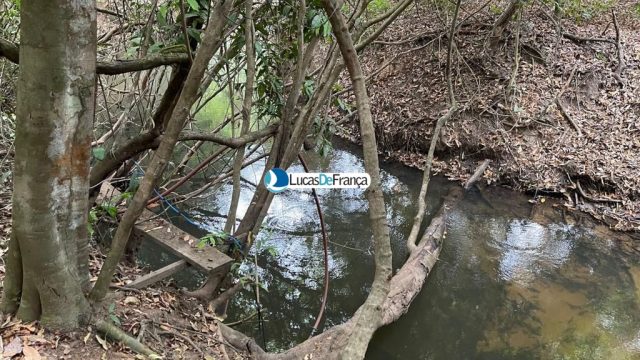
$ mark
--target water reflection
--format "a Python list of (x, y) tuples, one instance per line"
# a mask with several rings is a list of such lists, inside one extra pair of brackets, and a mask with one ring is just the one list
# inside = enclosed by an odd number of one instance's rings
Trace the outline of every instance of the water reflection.
[[(461, 206), (448, 215), (448, 235), (439, 261), (422, 292), (415, 300), (409, 312), (396, 323), (377, 331), (366, 358), (373, 359), (623, 359), (640, 358), (640, 268), (637, 259), (624, 256), (615, 242), (578, 225), (565, 225), (557, 214), (545, 217), (533, 214), (525, 196), (500, 189), (487, 189), (466, 194)], [(321, 236), (312, 197), (305, 191), (287, 191), (275, 197), (256, 247), (261, 279), (269, 290), (262, 297), (266, 347), (272, 351), (289, 347), (308, 338), (320, 303), (323, 278)], [(365, 298), (373, 275), (370, 229), (366, 203), (362, 189), (319, 190), (330, 239), (331, 288), (324, 327), (335, 325), (349, 318)], [(395, 268), (401, 265), (405, 256), (404, 243), (410, 228), (421, 179), (420, 172), (397, 165), (385, 165), (382, 176), (391, 234)], [(227, 212), (231, 187), (226, 185), (191, 203), (194, 215), (205, 229), (221, 229), (224, 219), (216, 216)], [(316, 171), (347, 172), (364, 171), (358, 150), (343, 144), (326, 159), (308, 156), (309, 166)], [(258, 162), (243, 171), (244, 183), (239, 207), (240, 217), (248, 208), (253, 188), (248, 182), (258, 183), (264, 165)], [(230, 310), (230, 321), (255, 313), (254, 293), (246, 291), (236, 299)], [(435, 178), (430, 186), (427, 222), (451, 184), (440, 178)], [(242, 324), (239, 329), (263, 342), (255, 321)], [(264, 250), (273, 246), (276, 255)], [(293, 171), (302, 172), (302, 167), (294, 166)]]

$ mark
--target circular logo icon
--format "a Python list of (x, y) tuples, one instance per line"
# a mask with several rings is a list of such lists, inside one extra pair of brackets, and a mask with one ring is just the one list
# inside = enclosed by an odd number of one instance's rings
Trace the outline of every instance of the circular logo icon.
[(264, 182), (267, 190), (273, 193), (278, 193), (283, 191), (289, 186), (289, 181), (287, 173), (283, 170), (279, 168), (274, 168), (267, 172), (264, 178)]

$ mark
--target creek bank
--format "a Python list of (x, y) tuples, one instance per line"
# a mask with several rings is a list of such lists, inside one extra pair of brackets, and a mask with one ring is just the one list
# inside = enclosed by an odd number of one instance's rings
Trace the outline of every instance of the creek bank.
[[(494, 16), (487, 8), (460, 25), (457, 37), (458, 55), (454, 62), (454, 88), (462, 109), (443, 129), (433, 172), (442, 174), (452, 180), (465, 182), (482, 160), (491, 159), (492, 163), (484, 174), (485, 183), (505, 186), (534, 195), (551, 195), (564, 198), (563, 206), (588, 213), (617, 230), (636, 231), (640, 229), (640, 129), (640, 59), (635, 54), (640, 53), (639, 18), (632, 1), (621, 1), (613, 10), (621, 35), (616, 37), (611, 11), (601, 11), (590, 20), (577, 24), (575, 20), (557, 18), (539, 3), (524, 8), (519, 32), (515, 20), (510, 23), (499, 43), (492, 48), (487, 44)], [(444, 78), (446, 50), (441, 46), (446, 37), (439, 24), (437, 11), (418, 8), (405, 12), (363, 55), (380, 153), (411, 166), (421, 168), (427, 153), (435, 121), (447, 108), (447, 96)], [(356, 117), (334, 109), (331, 114), (341, 123), (340, 135), (357, 143), (359, 136)], [(617, 73), (619, 59), (616, 44), (618, 39), (623, 50), (622, 84)], [(520, 43), (518, 70), (514, 71), (515, 43)], [(480, 1), (467, 4), (470, 13), (481, 6)], [(511, 77), (515, 82), (515, 93), (507, 97)], [(353, 103), (353, 96), (346, 92), (341, 98), (347, 103)], [(583, 41), (576, 38), (603, 38), (607, 41)], [(343, 78), (341, 83), (346, 87), (349, 81)]]

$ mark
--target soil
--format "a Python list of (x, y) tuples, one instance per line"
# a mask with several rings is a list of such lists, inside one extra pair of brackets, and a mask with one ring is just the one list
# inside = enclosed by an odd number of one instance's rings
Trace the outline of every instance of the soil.
[[(134, 266), (120, 265), (115, 284), (123, 287), (113, 291), (95, 313), (112, 322), (130, 335), (136, 338), (166, 359), (243, 359), (247, 358), (242, 351), (238, 351), (222, 339), (218, 331), (218, 319), (213, 314), (213, 310), (205, 307), (198, 302), (182, 295), (175, 285), (168, 281), (140, 290), (126, 288), (126, 284), (147, 271)], [(35, 360), (40, 358), (63, 359), (135, 359), (137, 355), (124, 345), (107, 338), (90, 326), (65, 334), (45, 330), (36, 323), (24, 323), (0, 313), (0, 354), (4, 354), (4, 358)], [(91, 255), (90, 267), (96, 276), (104, 256), (95, 250)], [(0, 268), (0, 282), (4, 276), (4, 268)]]
[[(536, 195), (554, 195), (565, 199), (565, 207), (587, 212), (616, 230), (640, 230), (640, 66), (640, 14), (636, 1), (619, 1), (614, 9), (597, 9), (589, 20), (572, 17), (557, 18), (553, 10), (541, 2), (530, 2), (524, 7), (520, 22), (512, 20), (497, 41), (491, 38), (496, 9), (488, 6), (470, 18), (485, 2), (463, 2), (452, 67), (455, 94), (462, 108), (444, 127), (436, 154), (434, 171), (464, 182), (483, 159), (492, 159), (492, 164), (484, 174), (486, 183), (503, 185)], [(435, 122), (448, 108), (445, 74), (448, 19), (440, 12), (418, 5), (403, 14), (363, 55), (363, 66), (366, 73), (380, 152), (392, 159), (399, 160), (410, 166), (423, 167)], [(358, 142), (358, 120), (346, 110), (333, 110), (334, 117), (340, 119), (343, 136)], [(618, 22), (623, 60), (620, 76), (616, 73), (619, 62), (613, 12)], [(520, 44), (518, 66), (513, 91), (508, 87), (514, 71), (516, 41)], [(601, 38), (607, 41), (580, 41), (568, 39), (572, 35), (587, 38)], [(347, 92), (341, 97), (346, 104), (355, 104), (353, 94)], [(342, 82), (345, 88), (349, 85), (346, 75)], [(564, 108), (565, 116), (555, 100)]]

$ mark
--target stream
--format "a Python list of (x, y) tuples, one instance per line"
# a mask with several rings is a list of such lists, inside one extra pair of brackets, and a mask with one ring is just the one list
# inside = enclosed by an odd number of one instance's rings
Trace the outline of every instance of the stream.
[[(370, 344), (366, 359), (640, 359), (640, 260), (610, 233), (575, 221), (565, 221), (560, 212), (544, 205), (534, 209), (527, 196), (501, 188), (488, 187), (480, 191), (475, 189), (468, 192), (459, 206), (448, 214), (448, 231), (439, 261), (407, 314), (395, 323), (379, 330)], [(265, 288), (260, 290), (262, 329), (256, 315), (236, 327), (271, 352), (286, 349), (308, 338), (321, 302), (323, 278), (322, 239), (315, 206), (310, 191), (288, 190), (275, 196), (261, 233), (254, 246), (260, 279)], [(323, 329), (349, 319), (366, 297), (373, 277), (372, 240), (367, 202), (361, 189), (326, 189), (318, 191), (330, 239), (329, 250), (330, 290)], [(415, 213), (422, 172), (399, 164), (382, 163), (382, 177), (394, 256), (394, 269), (399, 268), (406, 256), (405, 243)], [(231, 193), (231, 183), (180, 206), (188, 213), (192, 223), (175, 216), (177, 224), (198, 236), (223, 227)], [(324, 158), (307, 154), (307, 161), (312, 171), (341, 172), (364, 172), (362, 157), (358, 147), (338, 140), (333, 151)], [(257, 162), (244, 169), (239, 209), (240, 218), (249, 205), (254, 187), (260, 178), (265, 163)], [(228, 323), (256, 314), (255, 291), (245, 290), (236, 297), (229, 309)], [(454, 184), (441, 177), (433, 177), (429, 187), (426, 223), (439, 207), (443, 197)], [(177, 275), (176, 281), (183, 286), (195, 286), (203, 278), (192, 271)], [(159, 267), (165, 256), (154, 255), (158, 249), (150, 249), (141, 257), (153, 267)], [(181, 190), (187, 191), (199, 188), (205, 180), (197, 178)], [(251, 263), (241, 268), (250, 276), (255, 270)], [(295, 165), (290, 171), (303, 172), (301, 166)]]

